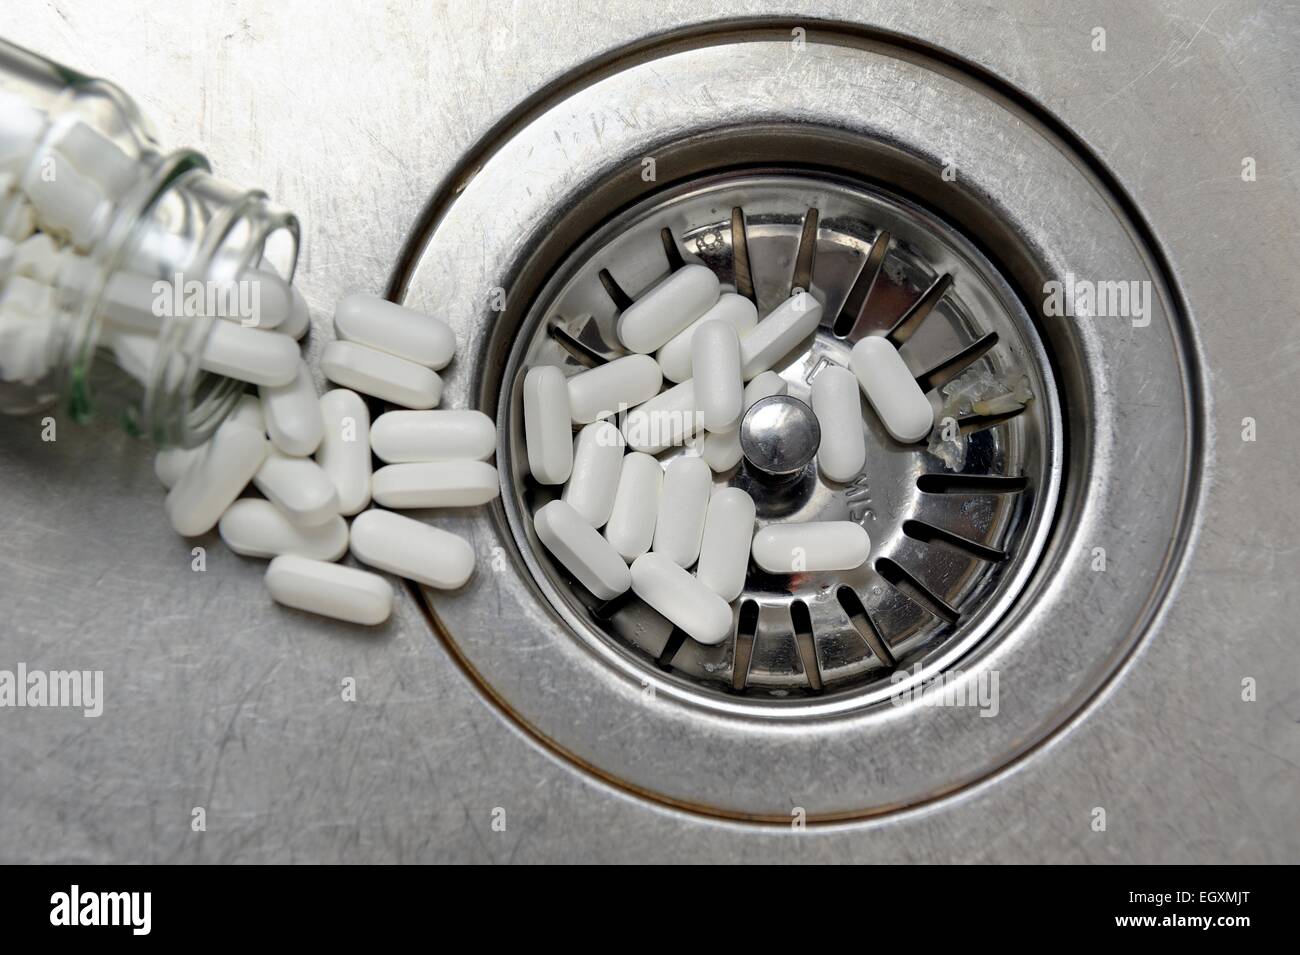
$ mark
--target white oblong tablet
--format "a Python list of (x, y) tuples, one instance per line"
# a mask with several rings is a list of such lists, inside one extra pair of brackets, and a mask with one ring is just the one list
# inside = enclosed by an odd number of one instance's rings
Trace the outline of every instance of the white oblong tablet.
[(525, 423), (525, 438), (530, 474), (540, 483), (550, 485), (562, 484), (569, 479), (573, 463), (573, 441), (569, 395), (564, 375), (557, 366), (538, 366), (529, 370), (525, 376), (522, 395)]
[(598, 421), (583, 428), (578, 434), (575, 444), (572, 473), (561, 497), (598, 530), (607, 522), (612, 511), (624, 453), (624, 442), (620, 431), (608, 421)]
[(822, 305), (810, 293), (798, 291), (757, 324), (741, 341), (741, 357), (743, 376), (747, 381), (776, 365), (815, 331), (821, 321)]
[(861, 473), (866, 461), (866, 448), (860, 396), (857, 378), (850, 370), (836, 365), (826, 365), (815, 375), (811, 387), (811, 406), (821, 430), (821, 441), (817, 455), (819, 472), (831, 481), (843, 483), (851, 480)]
[(214, 320), (200, 356), (200, 365), (204, 370), (257, 385), (284, 385), (292, 382), (298, 370), (300, 359), (299, 346), (293, 338), (282, 333), (241, 326), (235, 322)]
[(744, 587), (748, 567), (756, 513), (756, 506), (749, 494), (738, 488), (724, 488), (713, 494), (708, 506), (696, 577), (705, 586), (729, 603), (739, 597)]
[(870, 404), (891, 436), (902, 443), (915, 443), (925, 438), (933, 427), (934, 409), (895, 347), (884, 337), (874, 336), (860, 340), (853, 348), (850, 357), (850, 366)]
[(567, 378), (571, 414), (574, 422), (584, 424), (613, 415), (621, 411), (641, 404), (659, 393), (663, 378), (658, 363), (649, 355), (638, 354), (623, 357)]
[(485, 460), (493, 455), (496, 442), (496, 429), (491, 418), (478, 410), (446, 409), (445, 410), (391, 411), (380, 415), (373, 423), (370, 430), (371, 447), (377, 456), (386, 463), (408, 463), (447, 460)]
[(676, 270), (648, 291), (622, 312), (617, 321), (616, 330), (619, 339), (629, 351), (645, 354), (653, 352), (705, 313), (718, 300), (720, 288), (716, 275), (704, 265), (688, 264)]
[(455, 589), (464, 586), (474, 571), (475, 555), (470, 544), (459, 536), (428, 524), (384, 510), (370, 509), (354, 518), (350, 531), (350, 548), (354, 556), (365, 564), (437, 589)]
[(701, 445), (701, 456), (714, 473), (723, 473), (735, 467), (741, 461), (742, 453), (739, 437), (739, 428), (728, 431), (707, 433)]
[(349, 538), (348, 524), (338, 515), (314, 526), (307, 527), (294, 524), (282, 511), (269, 501), (255, 498), (242, 498), (234, 502), (219, 519), (218, 530), (222, 539), (231, 550), (243, 556), (268, 559), (284, 554), (291, 554), (316, 560), (336, 561), (347, 551)]
[(673, 460), (666, 468), (662, 484), (652, 550), (669, 558), (684, 568), (690, 567), (698, 558), (712, 483), (712, 473), (702, 458), (681, 456)]
[(496, 467), (481, 461), (446, 461), (438, 462), (391, 464), (377, 470), (372, 477), (372, 494), (375, 502), (389, 508), (402, 509), (476, 506), (494, 499), (499, 495), (499, 483)]
[(168, 493), (165, 502), (165, 510), (174, 529), (183, 536), (190, 537), (207, 533), (215, 526), (220, 517), (252, 479), (267, 455), (269, 443), (263, 434), (238, 421), (227, 421), (220, 426), (198, 457)]
[(158, 452), (155, 457), (154, 466), (155, 473), (159, 481), (164, 487), (169, 489), (175, 485), (193, 463), (200, 457), (207, 442), (193, 448), (171, 448)]
[(726, 321), (734, 326), (739, 336), (743, 338), (757, 324), (757, 309), (749, 299), (735, 293), (728, 292), (722, 294), (714, 305), (699, 318), (676, 335), (661, 347), (656, 354), (664, 378), (673, 382), (680, 382), (691, 378), (691, 345), (694, 332), (706, 321), (719, 320)]
[(436, 370), (442, 369), (451, 361), (455, 351), (455, 337), (449, 325), (442, 319), (397, 304), (373, 295), (357, 292), (347, 295), (337, 303), (334, 318), (336, 331), (340, 338), (374, 348)]
[(320, 354), (319, 365), (327, 378), (343, 386), (408, 408), (427, 409), (439, 404), (442, 390), (442, 380), (436, 372), (425, 366), (367, 346), (348, 341), (334, 341), (326, 345)]
[(697, 642), (707, 645), (716, 645), (726, 640), (732, 632), (732, 612), (729, 604), (664, 554), (648, 553), (637, 558), (631, 567), (631, 585), (634, 592), (646, 603)]
[(391, 613), (393, 594), (391, 585), (378, 575), (353, 568), (292, 555), (280, 555), (271, 560), (265, 575), (266, 587), (275, 601), (288, 607), (363, 625), (376, 625), (385, 621)]
[(293, 305), (292, 294), (288, 283), (271, 269), (254, 269), (245, 270), (240, 276), (240, 285), (233, 286), (230, 293), (233, 299), (240, 307), (231, 311), (235, 313), (221, 316), (243, 326), (267, 330), (280, 328), (288, 317)]
[(656, 454), (668, 448), (682, 445), (703, 428), (696, 406), (693, 380), (688, 380), (670, 388), (629, 412), (624, 418), (622, 431), (629, 448), (651, 454)]
[(262, 411), (269, 436), (277, 448), (286, 454), (302, 457), (313, 454), (319, 446), (323, 437), (324, 425), (315, 385), (309, 367), (301, 359), (294, 380), (282, 386), (262, 386), (259, 390)]
[(768, 573), (797, 573), (855, 569), (866, 561), (870, 553), (871, 543), (867, 531), (858, 524), (848, 521), (771, 524), (758, 531), (753, 540), (752, 553), (755, 562)]
[(755, 403), (765, 397), (788, 394), (788, 383), (780, 374), (774, 371), (764, 371), (757, 375), (749, 381), (744, 390), (742, 403), (746, 411)]
[(657, 517), (663, 470), (657, 459), (643, 452), (633, 452), (623, 457), (611, 514), (604, 530), (605, 537), (624, 560), (629, 562), (649, 550), (652, 543)]
[(692, 344), (692, 366), (696, 406), (704, 426), (709, 432), (732, 431), (739, 426), (742, 410), (743, 386), (740, 363), (740, 342), (736, 330), (731, 324), (720, 321), (710, 321), (701, 326), (695, 333)]
[(294, 523), (308, 527), (320, 524), (340, 514), (340, 504), (337, 490), (330, 476), (315, 462), (308, 458), (292, 457), (272, 448), (253, 478), (254, 485)]
[(296, 340), (302, 339), (311, 326), (310, 310), (305, 298), (296, 286), (290, 285), (291, 304), (289, 313), (279, 327), (279, 331), (292, 337)]
[(266, 423), (259, 398), (253, 394), (244, 393), (238, 399), (227, 420), (240, 423), (262, 434), (266, 433)]
[(340, 513), (348, 516), (358, 513), (369, 504), (371, 496), (371, 455), (369, 437), (370, 418), (366, 403), (356, 393), (346, 389), (334, 389), (321, 396), (320, 403), (323, 425), (322, 441), (316, 453), (316, 460), (334, 484), (338, 494)]
[(627, 565), (611, 544), (576, 511), (563, 500), (555, 500), (542, 507), (534, 517), (534, 525), (538, 538), (551, 554), (588, 590), (600, 600), (609, 600), (626, 591), (631, 585), (631, 577)]

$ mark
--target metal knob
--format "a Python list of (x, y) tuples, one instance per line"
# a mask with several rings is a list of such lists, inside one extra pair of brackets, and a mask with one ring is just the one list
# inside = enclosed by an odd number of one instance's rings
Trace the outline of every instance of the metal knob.
[(812, 409), (799, 399), (786, 395), (773, 395), (755, 402), (745, 414), (740, 427), (740, 444), (745, 461), (758, 477), (778, 483), (784, 483), (798, 478), (817, 452), (821, 441), (820, 426)]

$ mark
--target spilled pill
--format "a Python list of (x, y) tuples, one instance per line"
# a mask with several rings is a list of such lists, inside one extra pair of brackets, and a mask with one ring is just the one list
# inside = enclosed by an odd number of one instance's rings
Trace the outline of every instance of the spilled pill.
[(738, 488), (724, 488), (713, 494), (708, 506), (696, 576), (699, 581), (727, 602), (735, 600), (743, 590), (748, 566), (756, 512), (756, 506), (749, 494)]
[(641, 404), (659, 393), (663, 378), (658, 363), (649, 355), (638, 354), (623, 357), (567, 378), (570, 409), (573, 421), (580, 424), (586, 424)]
[(682, 445), (702, 428), (696, 405), (693, 380), (688, 380), (666, 390), (628, 413), (624, 418), (622, 431), (629, 448), (651, 454), (656, 454), (670, 447)]
[(629, 351), (646, 354), (653, 352), (701, 316), (716, 303), (719, 296), (719, 283), (715, 274), (704, 265), (688, 264), (678, 269), (644, 294), (622, 312), (617, 321), (616, 330), (619, 339)]
[(320, 354), (319, 364), (326, 377), (340, 385), (408, 408), (427, 409), (436, 406), (441, 398), (442, 380), (436, 372), (425, 366), (374, 348), (348, 341), (337, 340), (327, 344)]
[(201, 456), (206, 443), (192, 448), (169, 448), (156, 453), (154, 463), (155, 475), (164, 487), (170, 489), (183, 475), (188, 468)]
[(372, 494), (375, 502), (388, 508), (403, 509), (476, 506), (494, 499), (500, 494), (496, 467), (481, 461), (444, 461), (437, 462), (390, 464), (375, 471), (372, 480)]
[(705, 322), (715, 320), (726, 321), (734, 326), (739, 336), (743, 338), (757, 324), (757, 313), (755, 305), (749, 299), (735, 293), (728, 292), (722, 294), (714, 305), (698, 319), (681, 331), (661, 347), (656, 354), (664, 378), (673, 382), (681, 382), (691, 377), (691, 345), (694, 332)]
[(267, 432), (277, 448), (287, 455), (304, 456), (314, 453), (322, 441), (324, 426), (319, 400), (310, 370), (305, 362), (300, 361), (294, 379), (283, 386), (262, 386), (259, 390), (261, 406)]
[(555, 500), (540, 508), (534, 518), (534, 528), (540, 541), (569, 573), (598, 599), (609, 600), (628, 590), (631, 585), (631, 576), (627, 565), (607, 540), (564, 500)]
[(281, 333), (290, 335), (296, 340), (301, 340), (310, 327), (310, 312), (306, 300), (296, 286), (290, 284), (291, 303), (289, 313), (278, 329)]
[(292, 337), (280, 333), (242, 326), (234, 322), (213, 320), (200, 359), (200, 366), (208, 371), (257, 385), (286, 385), (294, 379), (300, 362), (299, 346)]
[(741, 341), (741, 358), (743, 375), (746, 381), (776, 365), (798, 345), (811, 335), (819, 325), (823, 306), (810, 294), (801, 290), (793, 295), (757, 324)]
[(700, 326), (695, 333), (692, 344), (692, 367), (696, 405), (703, 427), (711, 432), (729, 431), (738, 427), (742, 410), (743, 384), (741, 377), (739, 336), (734, 326), (724, 321), (709, 321)]
[(345, 566), (287, 554), (273, 558), (267, 569), (264, 581), (270, 594), (277, 603), (296, 609), (363, 625), (376, 625), (385, 621), (391, 613), (393, 598), (392, 586), (376, 574)]
[(647, 553), (637, 558), (631, 567), (631, 586), (638, 597), (697, 642), (707, 645), (715, 645), (727, 639), (732, 629), (732, 613), (729, 604), (680, 566), (663, 554)]
[(633, 452), (623, 457), (611, 514), (604, 530), (605, 537), (623, 559), (629, 562), (649, 550), (652, 543), (657, 517), (663, 470), (657, 459), (643, 452)]
[(350, 547), (354, 556), (365, 564), (437, 589), (457, 589), (467, 582), (474, 570), (475, 556), (472, 546), (459, 536), (428, 524), (384, 510), (370, 509), (356, 517), (351, 526)]
[[(742, 456), (739, 428), (728, 431), (709, 433), (702, 444), (701, 455), (713, 471), (719, 473), (727, 471), (739, 464)], [(742, 395), (742, 416), (756, 402), (765, 397), (788, 394), (788, 385), (780, 375), (773, 371), (765, 371), (754, 377), (744, 388)]]
[(561, 497), (598, 530), (607, 522), (612, 511), (624, 453), (624, 442), (619, 430), (607, 421), (599, 421), (582, 428), (575, 442), (572, 473)]
[(496, 432), (492, 419), (478, 410), (445, 409), (441, 410), (391, 411), (380, 415), (373, 423), (370, 430), (371, 447), (377, 456), (386, 463), (405, 463), (446, 460), (483, 460), (491, 457), (495, 450)]
[(562, 484), (569, 479), (573, 463), (573, 442), (568, 390), (563, 372), (556, 366), (538, 366), (529, 370), (525, 377), (522, 396), (525, 422), (525, 437), (530, 474), (540, 483), (550, 485)]
[(707, 464), (699, 457), (680, 456), (671, 461), (666, 468), (662, 484), (652, 550), (669, 558), (684, 568), (690, 567), (698, 557), (712, 485), (712, 475)]
[(164, 507), (169, 520), (178, 534), (188, 537), (201, 535), (211, 530), (225, 511), (252, 479), (266, 457), (269, 445), (264, 435), (242, 423), (228, 420), (219, 427), (203, 450), (201, 455), (185, 472), (167, 494)]
[(336, 330), (340, 338), (388, 353), (435, 370), (443, 369), (451, 360), (455, 351), (455, 338), (450, 326), (440, 318), (422, 313), (369, 294), (357, 292), (347, 295), (337, 303), (334, 318)]
[(875, 336), (861, 339), (851, 351), (850, 366), (870, 404), (891, 436), (902, 443), (918, 443), (928, 435), (933, 425), (934, 411), (929, 401), (895, 347), (884, 337)]
[(371, 455), (369, 437), (370, 418), (365, 402), (356, 393), (346, 389), (334, 389), (323, 395), (320, 400), (323, 428), (322, 441), (316, 453), (316, 460), (334, 484), (339, 498), (340, 513), (347, 516), (358, 513), (369, 504), (371, 496)]
[(254, 485), (294, 523), (303, 526), (315, 526), (340, 514), (340, 503), (336, 487), (328, 474), (310, 458), (292, 457), (272, 447), (253, 479)]
[(797, 573), (855, 569), (866, 561), (870, 553), (871, 543), (867, 531), (858, 524), (848, 521), (772, 524), (760, 529), (753, 539), (752, 554), (755, 562), (768, 573)]
[(342, 557), (348, 548), (349, 534), (347, 522), (337, 515), (317, 525), (306, 527), (295, 524), (278, 508), (269, 501), (255, 498), (241, 498), (233, 503), (220, 518), (218, 529), (221, 538), (231, 550), (243, 556), (268, 559), (284, 554), (291, 554), (316, 560), (335, 561)]
[(833, 482), (847, 482), (857, 476), (865, 465), (866, 451), (860, 394), (857, 379), (851, 371), (837, 365), (826, 365), (814, 377), (811, 387), (811, 405), (821, 431), (821, 441), (817, 454), (819, 472)]

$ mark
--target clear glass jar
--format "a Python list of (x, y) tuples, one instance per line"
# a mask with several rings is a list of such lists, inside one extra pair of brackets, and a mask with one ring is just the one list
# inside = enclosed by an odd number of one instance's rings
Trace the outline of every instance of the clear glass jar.
[(306, 326), (306, 306), (291, 285), (298, 252), (299, 226), (295, 216), (272, 205), (263, 192), (235, 187), (212, 176), (207, 159), (189, 149), (164, 154), (134, 102), (112, 83), (84, 76), (0, 39), (0, 411), (18, 414), (46, 409), (61, 401), (74, 419), (113, 416), (161, 446), (193, 446), (206, 439), (235, 404), (246, 383), (204, 369), (204, 350), (213, 322), (231, 319), (230, 305), (253, 306), (234, 313), (242, 325), (258, 325), (268, 313), (299, 337)]

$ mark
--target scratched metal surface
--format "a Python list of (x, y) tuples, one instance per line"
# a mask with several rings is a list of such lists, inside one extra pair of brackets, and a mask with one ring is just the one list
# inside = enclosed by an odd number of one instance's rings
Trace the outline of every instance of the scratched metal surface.
[[(876, 2), (733, 5), (735, 14), (785, 12), (853, 20), (924, 38), (1001, 74), (1064, 120), (1103, 158), (1145, 213), (1190, 303), (1210, 389), (1207, 497), (1178, 593), (1126, 671), (1080, 722), (1010, 773), (936, 806), (874, 823), (792, 832), (715, 823), (648, 804), (599, 784), (544, 752), (476, 695), (404, 593), (390, 624), (370, 634), (274, 608), (261, 590), (261, 566), (211, 545), (207, 573), (190, 572), (189, 546), (168, 531), (148, 451), (107, 428), (60, 431), (56, 444), (42, 444), (34, 422), (0, 421), (0, 667), (104, 669), (107, 701), (97, 721), (57, 710), (0, 710), (0, 861), (267, 861), (1300, 861), (1300, 687), (1294, 631), (1300, 509), (1294, 490), (1297, 456), (1287, 392), (1297, 363), (1300, 239), (1295, 228), (1300, 147), (1300, 20), (1283, 6), (1226, 2), (991, 4), (957, 1), (937, 7)], [(328, 339), (328, 306), (349, 288), (381, 290), (417, 210), (467, 147), (532, 91), (603, 50), (701, 17), (693, 3), (629, 4), (615, 17), (605, 4), (531, 3), (515, 17), (479, 4), (237, 3), (187, 0), (148, 8), (101, 0), (4, 4), (0, 34), (83, 70), (115, 79), (138, 98), (167, 144), (200, 147), (230, 180), (263, 185), (307, 224), (299, 281), (316, 315), (312, 350)], [(1256, 157), (1259, 181), (1242, 184), (1241, 157)], [(1259, 442), (1239, 440), (1244, 416), (1258, 420)], [(1090, 51), (1092, 27), (1107, 28), (1108, 52)], [(1241, 702), (1242, 678), (1258, 680), (1258, 703)], [(1090, 830), (1094, 806), (1107, 808), (1107, 832)], [(358, 702), (339, 699), (344, 677), (356, 678)], [(191, 831), (193, 807), (207, 809), (207, 832)], [(505, 809), (506, 831), (491, 827), (496, 808)]]

